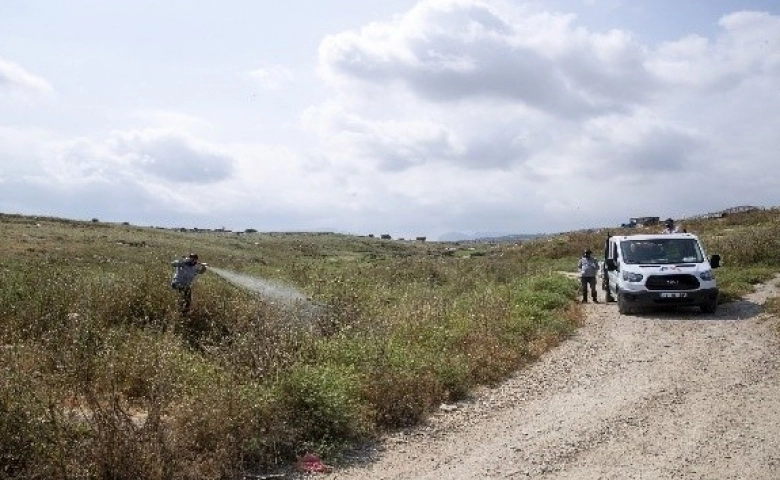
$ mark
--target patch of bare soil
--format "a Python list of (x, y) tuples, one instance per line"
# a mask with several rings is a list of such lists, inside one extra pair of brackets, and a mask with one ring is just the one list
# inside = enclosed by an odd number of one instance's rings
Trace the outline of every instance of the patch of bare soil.
[(581, 479), (779, 479), (780, 473), (780, 343), (776, 330), (777, 320), (761, 312), (765, 299), (778, 295), (779, 278), (764, 285), (743, 300), (721, 306), (715, 315), (702, 315), (697, 309), (647, 312), (631, 316), (619, 316), (615, 303), (585, 304), (587, 320), (575, 336), (497, 388), (480, 392), (471, 400), (440, 411), (422, 428), (396, 434), (355, 456), (353, 465), (324, 476), (330, 479), (477, 479), (490, 478)]

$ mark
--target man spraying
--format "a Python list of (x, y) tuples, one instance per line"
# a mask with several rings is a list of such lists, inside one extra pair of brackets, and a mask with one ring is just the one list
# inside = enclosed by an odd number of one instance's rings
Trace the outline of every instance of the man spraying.
[(174, 269), (174, 275), (171, 284), (171, 288), (177, 290), (180, 294), (180, 300), (179, 304), (183, 315), (189, 313), (192, 300), (192, 286), (198, 275), (204, 273), (207, 268), (207, 264), (198, 262), (198, 255), (194, 253), (189, 254), (171, 262)]

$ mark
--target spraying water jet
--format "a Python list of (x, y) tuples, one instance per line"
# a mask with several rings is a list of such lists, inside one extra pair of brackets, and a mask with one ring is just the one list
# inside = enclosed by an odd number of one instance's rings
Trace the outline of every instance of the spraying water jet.
[(209, 271), (216, 274), (234, 286), (248, 290), (269, 301), (279, 306), (288, 313), (298, 318), (302, 324), (310, 326), (327, 313), (326, 306), (312, 302), (310, 298), (298, 290), (281, 282), (256, 277), (210, 266)]

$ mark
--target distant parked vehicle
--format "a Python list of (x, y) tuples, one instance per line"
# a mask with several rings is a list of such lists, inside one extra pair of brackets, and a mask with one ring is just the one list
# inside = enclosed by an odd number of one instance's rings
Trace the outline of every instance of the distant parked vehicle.
[(626, 228), (631, 228), (656, 225), (660, 222), (660, 217), (654, 216), (648, 216), (644, 217), (638, 217), (630, 218), (628, 223), (621, 224), (621, 227)]

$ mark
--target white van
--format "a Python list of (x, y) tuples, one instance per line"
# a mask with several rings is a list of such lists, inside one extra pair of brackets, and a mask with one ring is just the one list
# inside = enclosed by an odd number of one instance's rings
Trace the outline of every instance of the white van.
[(709, 260), (700, 241), (695, 235), (687, 233), (609, 236), (605, 244), (602, 288), (606, 291), (607, 301), (617, 300), (619, 313), (630, 314), (640, 307), (670, 305), (699, 306), (703, 313), (713, 313), (717, 310), (719, 292), (712, 270), (720, 266), (720, 255), (713, 255)]

